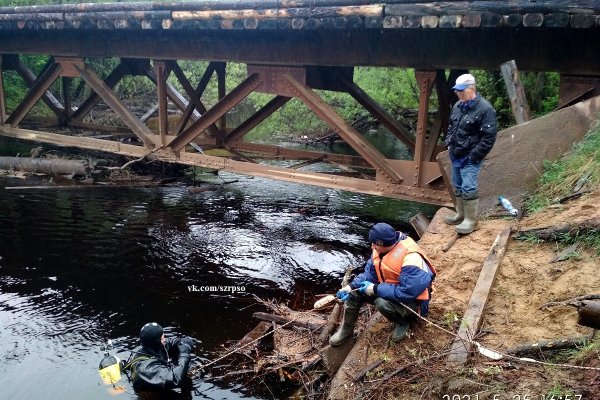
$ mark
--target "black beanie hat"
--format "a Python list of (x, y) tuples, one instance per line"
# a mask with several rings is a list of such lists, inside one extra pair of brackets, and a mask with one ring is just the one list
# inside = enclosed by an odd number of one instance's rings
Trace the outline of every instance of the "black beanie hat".
[(150, 323), (146, 323), (141, 329), (140, 332), (140, 337), (142, 345), (146, 347), (154, 348), (161, 345), (161, 339), (163, 334), (163, 330), (162, 326), (154, 322)]
[(386, 247), (395, 244), (399, 239), (400, 233), (395, 231), (393, 227), (386, 223), (376, 223), (371, 229), (369, 233), (369, 242), (377, 245)]

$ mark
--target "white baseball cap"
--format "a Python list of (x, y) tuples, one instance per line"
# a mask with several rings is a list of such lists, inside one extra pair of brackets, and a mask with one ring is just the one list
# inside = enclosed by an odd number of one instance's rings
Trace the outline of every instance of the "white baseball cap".
[(454, 85), (452, 89), (457, 90), (464, 90), (468, 87), (472, 85), (475, 85), (476, 83), (474, 76), (470, 74), (464, 74), (459, 76), (456, 80), (456, 84)]

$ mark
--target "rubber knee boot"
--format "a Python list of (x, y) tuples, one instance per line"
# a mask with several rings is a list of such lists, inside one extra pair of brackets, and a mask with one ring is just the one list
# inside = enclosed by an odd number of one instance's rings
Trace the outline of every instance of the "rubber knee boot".
[(456, 211), (457, 212), (453, 215), (444, 217), (444, 222), (449, 225), (456, 225), (462, 222), (464, 218), (464, 202), (462, 197), (457, 196), (455, 205)]
[(399, 341), (405, 337), (409, 329), (410, 325), (408, 322), (405, 322), (401, 324), (396, 324), (391, 337), (392, 341)]
[(330, 337), (329, 342), (331, 346), (338, 346), (344, 343), (347, 338), (353, 335), (356, 322), (359, 314), (360, 308), (349, 308), (345, 307), (344, 317), (340, 326), (337, 332)]
[(472, 232), (475, 228), (477, 224), (477, 215), (478, 205), (479, 199), (475, 199), (471, 200), (464, 200), (464, 219), (462, 223), (455, 228), (457, 233), (462, 234), (468, 234)]

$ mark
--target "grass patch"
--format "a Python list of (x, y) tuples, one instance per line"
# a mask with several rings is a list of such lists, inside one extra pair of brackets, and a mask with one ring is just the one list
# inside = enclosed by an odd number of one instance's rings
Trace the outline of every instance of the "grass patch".
[[(538, 189), (525, 204), (526, 211), (533, 213), (540, 211), (554, 203), (560, 198), (571, 194), (576, 186), (581, 186), (580, 190), (596, 188), (600, 183), (600, 122), (596, 122), (582, 140), (573, 146), (573, 148), (558, 161), (546, 161)], [(557, 242), (568, 244), (579, 242), (600, 255), (600, 230), (592, 230), (586, 229), (579, 232), (564, 234), (554, 238)], [(534, 244), (540, 240), (533, 237), (526, 237), (522, 239)]]
[(526, 209), (530, 212), (537, 212), (555, 202), (555, 199), (571, 194), (573, 189), (578, 182), (583, 179), (585, 180), (584, 187), (590, 188), (596, 186), (600, 183), (600, 124), (596, 123), (581, 141), (573, 146), (572, 150), (565, 154), (561, 160), (555, 161), (546, 161), (544, 164), (544, 171), (542, 175), (538, 189), (532, 197), (525, 204)]
[(573, 234), (564, 234), (557, 237), (557, 241), (567, 244), (573, 244), (578, 242), (591, 249), (595, 251), (597, 255), (600, 255), (600, 230), (595, 229), (591, 230), (580, 231)]

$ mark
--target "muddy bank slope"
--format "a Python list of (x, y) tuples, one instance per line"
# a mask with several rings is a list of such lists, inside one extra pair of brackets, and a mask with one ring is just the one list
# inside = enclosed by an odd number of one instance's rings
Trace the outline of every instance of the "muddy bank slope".
[[(420, 242), (436, 264), (439, 274), (428, 320), (433, 323), (413, 323), (409, 337), (396, 344), (389, 342), (392, 325), (383, 318), (375, 319), (358, 339), (356, 352), (349, 357), (333, 382), (330, 399), (369, 398), (439, 399), (446, 395), (478, 395), (480, 399), (492, 398), (495, 393), (507, 398), (529, 394), (530, 399), (557, 392), (583, 395), (585, 399), (600, 398), (598, 375), (600, 371), (550, 367), (512, 360), (494, 361), (477, 354), (472, 355), (464, 369), (446, 364), (447, 353), (469, 302), (483, 263), (498, 233), (509, 226), (514, 231), (569, 223), (576, 224), (586, 220), (600, 218), (600, 189), (580, 198), (518, 221), (507, 219), (481, 221), (478, 229), (470, 235), (459, 237), (448, 250), (443, 250), (454, 238), (453, 228), (442, 223), (443, 216), (451, 212), (448, 208), (439, 210)], [(561, 262), (549, 262), (566, 246), (553, 242), (539, 243), (517, 240), (512, 236), (509, 241), (484, 313), (483, 323), (476, 339), (487, 348), (502, 351), (521, 344), (552, 339), (588, 335), (593, 330), (576, 325), (577, 313), (573, 307), (540, 308), (545, 303), (600, 292), (600, 278), (597, 255), (582, 247), (575, 255)], [(579, 359), (580, 365), (600, 367), (600, 359), (597, 354)], [(380, 359), (383, 363), (358, 380), (354, 380), (360, 371)], [(565, 361), (558, 357), (549, 356), (544, 360), (554, 363)]]

